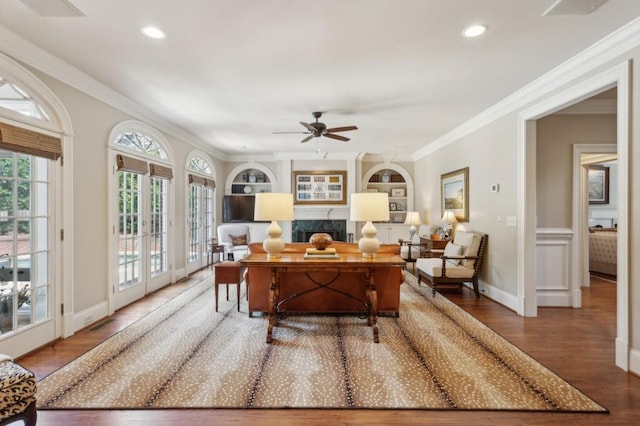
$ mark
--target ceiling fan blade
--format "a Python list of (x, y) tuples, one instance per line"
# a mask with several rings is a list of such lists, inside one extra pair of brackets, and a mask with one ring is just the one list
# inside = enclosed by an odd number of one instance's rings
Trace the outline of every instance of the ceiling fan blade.
[(309, 134), (312, 132), (292, 131), (275, 131), (271, 133), (274, 134)]
[(326, 132), (329, 133), (339, 132), (356, 130), (359, 129), (355, 126), (347, 126), (343, 127), (340, 127), (328, 129), (327, 128)]
[(339, 135), (335, 135), (330, 133), (327, 133), (322, 136), (326, 137), (342, 141), (349, 141), (350, 139)]
[(314, 135), (311, 135), (307, 137), (300, 142), (303, 143), (304, 143), (309, 141), (314, 138)]
[(310, 124), (302, 122), (299, 123), (302, 125), (312, 133), (312, 134), (316, 132), (316, 129)]

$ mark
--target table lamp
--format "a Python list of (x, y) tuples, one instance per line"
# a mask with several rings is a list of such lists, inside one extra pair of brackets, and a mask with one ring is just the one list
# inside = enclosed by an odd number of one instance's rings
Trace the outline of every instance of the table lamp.
[(421, 221), (419, 212), (414, 211), (407, 212), (404, 224), (410, 225), (408, 230), (409, 232), (409, 240), (412, 241), (417, 229), (415, 225), (421, 225)]
[(380, 241), (376, 238), (377, 230), (371, 221), (389, 221), (389, 214), (388, 193), (379, 192), (377, 193), (352, 193), (350, 200), (350, 221), (364, 221), (366, 222), (361, 231), (362, 236), (359, 240), (358, 247), (362, 253), (362, 257), (366, 259), (373, 259), (380, 246)]
[(457, 220), (455, 214), (450, 210), (445, 210), (441, 220), (444, 225), (445, 225), (444, 228), (447, 238), (450, 238), (452, 234), (453, 228), (453, 223), (457, 223)]
[(280, 259), (280, 254), (284, 248), (285, 243), (281, 237), (282, 231), (277, 222), (279, 220), (292, 221), (294, 216), (293, 207), (293, 194), (289, 193), (257, 193), (255, 199), (254, 220), (270, 220), (271, 223), (267, 229), (268, 238), (264, 241), (263, 246), (268, 255), (267, 260), (275, 260)]

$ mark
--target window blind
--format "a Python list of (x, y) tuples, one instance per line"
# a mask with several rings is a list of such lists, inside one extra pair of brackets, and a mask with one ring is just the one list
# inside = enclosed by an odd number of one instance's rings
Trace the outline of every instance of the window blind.
[(206, 182), (206, 179), (202, 177), (191, 174), (188, 175), (188, 180), (190, 185), (197, 185), (204, 186)]
[(117, 167), (118, 171), (124, 171), (136, 173), (141, 174), (146, 174), (148, 171), (148, 167), (145, 161), (130, 157), (120, 154), (116, 156)]
[(150, 176), (170, 180), (173, 178), (172, 168), (152, 163), (149, 163), (149, 168)]
[(46, 158), (54, 161), (61, 157), (62, 153), (62, 143), (60, 138), (50, 136), (30, 130), (14, 126), (0, 122), (0, 149)]

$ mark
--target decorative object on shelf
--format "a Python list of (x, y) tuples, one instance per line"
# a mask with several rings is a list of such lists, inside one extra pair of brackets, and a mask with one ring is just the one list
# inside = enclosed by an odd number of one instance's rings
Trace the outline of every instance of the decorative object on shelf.
[(391, 189), (391, 196), (394, 197), (404, 197), (405, 195), (405, 190), (401, 188), (397, 188), (399, 189)]
[(404, 224), (410, 225), (408, 230), (409, 234), (409, 241), (412, 241), (415, 235), (416, 231), (416, 225), (421, 225), (421, 220), (419, 212), (414, 211), (407, 212)]
[(324, 250), (332, 244), (333, 240), (329, 234), (325, 233), (315, 233), (310, 236), (309, 242), (318, 250)]
[(441, 212), (444, 218), (445, 211), (448, 210), (452, 211), (455, 217), (458, 222), (469, 222), (469, 168), (467, 167), (452, 172), (441, 175)]
[(250, 175), (249, 173), (249, 182), (252, 183), (256, 183), (257, 179), (257, 176), (255, 174), (251, 173)]
[(453, 228), (452, 224), (457, 222), (457, 220), (455, 214), (450, 210), (445, 210), (441, 220), (444, 225), (444, 228), (445, 238), (449, 239), (451, 236)]
[(397, 211), (404, 211), (404, 205), (400, 203), (398, 203), (397, 206)]
[(294, 171), (293, 176), (295, 196), (294, 201), (295, 204), (346, 204), (346, 171)]
[(266, 259), (271, 260), (279, 259), (285, 244), (281, 237), (282, 231), (277, 222), (278, 220), (289, 221), (293, 220), (294, 215), (293, 206), (293, 195), (290, 193), (257, 193), (255, 201), (254, 220), (268, 220), (272, 222), (267, 229), (268, 238), (264, 241), (263, 246), (268, 255)]
[(392, 211), (397, 211), (397, 204), (394, 202), (390, 203), (389, 204), (389, 210)]
[(376, 237), (377, 231), (372, 221), (389, 221), (388, 198), (387, 192), (379, 192), (377, 193), (352, 193), (350, 201), (350, 221), (364, 221), (366, 222), (361, 231), (362, 236), (358, 242), (358, 247), (362, 254), (363, 258), (367, 259), (374, 258), (380, 246), (380, 242)]
[(243, 192), (246, 194), (250, 194), (252, 191), (252, 187), (247, 185), (245, 187), (244, 185)]
[(588, 174), (588, 200), (589, 204), (609, 204), (609, 167), (594, 165), (587, 166)]
[(390, 181), (390, 175), (388, 173), (384, 173), (381, 178), (381, 182), (384, 183), (389, 183)]

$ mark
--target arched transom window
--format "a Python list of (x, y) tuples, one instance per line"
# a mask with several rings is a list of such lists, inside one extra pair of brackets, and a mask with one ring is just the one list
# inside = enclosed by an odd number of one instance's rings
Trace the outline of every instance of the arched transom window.
[(167, 160), (168, 157), (166, 151), (154, 140), (151, 137), (141, 133), (135, 132), (125, 132), (117, 137), (114, 142), (116, 146), (123, 147), (146, 155), (147, 156)]
[(44, 108), (38, 103), (22, 89), (17, 85), (8, 81), (0, 75), (0, 107), (17, 112), (24, 115), (46, 121), (51, 121)]

